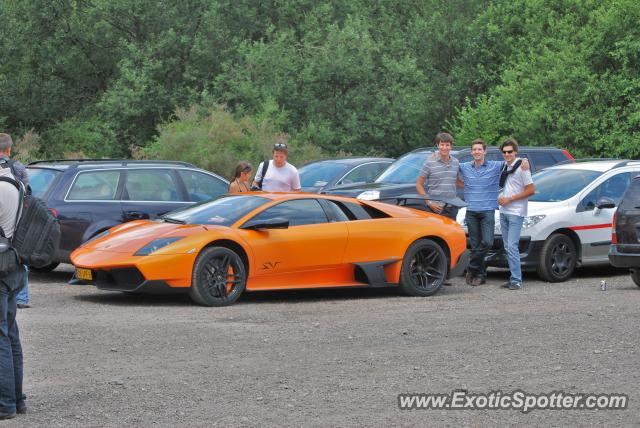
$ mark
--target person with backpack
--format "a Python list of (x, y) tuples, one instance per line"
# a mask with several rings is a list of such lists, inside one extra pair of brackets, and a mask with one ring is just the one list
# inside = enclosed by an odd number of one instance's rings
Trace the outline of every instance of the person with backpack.
[(275, 143), (272, 152), (273, 156), (272, 160), (261, 162), (258, 169), (251, 189), (262, 190), (269, 192), (282, 192), (299, 191), (301, 187), (299, 175), (297, 169), (292, 165), (287, 162), (288, 154), (288, 147), (286, 143)]
[[(16, 262), (15, 268), (2, 274), (0, 278), (0, 419), (9, 419), (15, 417), (17, 413), (26, 413), (25, 397), (22, 391), (23, 377), (23, 357), (16, 317), (17, 307), (16, 297), (24, 282), (24, 269)], [(21, 192), (12, 183), (5, 181), (0, 181), (0, 227), (5, 238), (12, 239), (16, 226), (22, 203)], [(9, 163), (5, 162), (0, 165), (0, 177), (5, 177), (15, 181)], [(7, 153), (7, 134), (0, 134), (0, 149), (3, 155)]]
[[(13, 161), (10, 159), (13, 142), (9, 134), (0, 133), (0, 164), (7, 163), (12, 171), (13, 177), (24, 184), (25, 188), (28, 188), (29, 180), (26, 168), (20, 161)], [(29, 288), (28, 279), (28, 267), (25, 265), (24, 285), (17, 296), (17, 307), (21, 309), (30, 308)]]

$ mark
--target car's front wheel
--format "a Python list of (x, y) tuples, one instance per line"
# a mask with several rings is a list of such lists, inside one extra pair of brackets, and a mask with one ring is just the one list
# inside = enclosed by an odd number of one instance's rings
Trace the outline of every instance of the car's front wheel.
[(639, 287), (640, 287), (640, 269), (631, 269), (630, 274), (631, 272), (631, 277), (635, 284)]
[(563, 234), (557, 233), (550, 236), (545, 242), (542, 248), (541, 253), (540, 262), (537, 268), (537, 272), (541, 279), (550, 282), (563, 282), (571, 277), (575, 269), (577, 262), (577, 254), (575, 246), (571, 238)]
[(429, 296), (437, 292), (441, 287), (447, 277), (448, 269), (448, 263), (446, 255), (444, 251), (440, 245), (433, 241), (428, 239), (420, 239), (412, 244), (407, 250), (404, 256), (401, 270), (400, 281), (400, 287), (403, 292), (409, 295), (416, 296)]
[(195, 262), (192, 275), (192, 283), (190, 291), (190, 296), (196, 303), (207, 306), (225, 306), (230, 305), (238, 299), (246, 287), (247, 276), (245, 266), (237, 253), (225, 247), (209, 247), (202, 251)]

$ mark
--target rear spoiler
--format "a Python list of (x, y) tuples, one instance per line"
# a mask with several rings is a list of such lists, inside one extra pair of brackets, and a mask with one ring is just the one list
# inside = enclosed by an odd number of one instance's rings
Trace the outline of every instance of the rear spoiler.
[(427, 200), (441, 202), (446, 206), (448, 205), (454, 208), (462, 208), (468, 205), (465, 201), (457, 197), (451, 198), (443, 198), (429, 197), (417, 193), (413, 194), (405, 194), (397, 196), (381, 198), (377, 201), (392, 203), (401, 206), (408, 205), (408, 201), (413, 200)]

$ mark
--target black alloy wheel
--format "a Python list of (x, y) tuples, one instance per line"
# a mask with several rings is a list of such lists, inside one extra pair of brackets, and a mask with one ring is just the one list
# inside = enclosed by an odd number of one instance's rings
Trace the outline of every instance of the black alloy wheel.
[(440, 289), (446, 278), (448, 273), (448, 261), (445, 253), (441, 246), (432, 240), (426, 239), (420, 239), (412, 244), (405, 253), (401, 270), (400, 283), (400, 287), (403, 292), (409, 295), (416, 296), (429, 296), (435, 293)]
[(575, 245), (569, 236), (563, 234), (557, 233), (550, 236), (545, 242), (541, 251), (540, 263), (537, 269), (538, 275), (544, 280), (550, 282), (563, 282), (571, 277), (575, 269), (577, 262), (577, 254)]
[(202, 251), (196, 260), (193, 270), (190, 296), (196, 303), (207, 306), (225, 306), (230, 305), (236, 301), (245, 289), (247, 277), (245, 266), (236, 252), (224, 247), (209, 247)]

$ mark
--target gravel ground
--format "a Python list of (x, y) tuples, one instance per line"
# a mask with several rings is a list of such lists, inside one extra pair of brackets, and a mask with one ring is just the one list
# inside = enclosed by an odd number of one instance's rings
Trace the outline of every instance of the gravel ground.
[[(640, 291), (626, 272), (609, 269), (581, 270), (575, 279), (563, 284), (547, 284), (527, 275), (524, 291), (509, 291), (498, 287), (507, 277), (506, 271), (492, 270), (487, 285), (472, 288), (459, 279), (430, 298), (403, 297), (390, 290), (337, 290), (248, 294), (232, 307), (208, 308), (196, 306), (185, 296), (136, 296), (97, 291), (94, 287), (66, 285), (72, 267), (63, 265), (50, 274), (31, 274), (32, 308), (18, 312), (25, 355), (25, 389), (28, 395), (29, 413), (0, 424), (4, 426), (308, 426), (412, 426), (429, 425), (470, 426), (527, 424), (532, 425), (640, 425), (638, 353)], [(398, 393), (448, 393), (456, 388), (479, 393), (501, 391), (625, 393), (630, 396), (627, 410), (535, 410), (526, 414), (512, 410), (399, 410)], [(606, 279), (610, 289), (600, 292), (600, 279)]]

